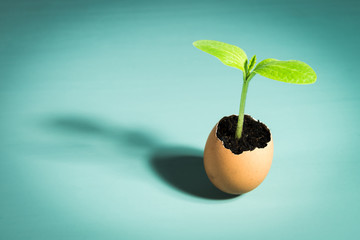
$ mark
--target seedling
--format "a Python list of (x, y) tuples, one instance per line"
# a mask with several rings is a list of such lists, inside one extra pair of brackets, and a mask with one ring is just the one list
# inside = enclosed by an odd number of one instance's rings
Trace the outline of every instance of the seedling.
[(235, 135), (236, 139), (240, 139), (242, 134), (243, 126), (246, 97), (249, 83), (252, 78), (257, 74), (261, 75), (268, 78), (279, 81), (296, 84), (310, 84), (315, 82), (317, 77), (313, 69), (308, 65), (301, 61), (293, 60), (282, 61), (270, 58), (262, 61), (257, 65), (255, 67), (256, 61), (256, 54), (249, 61), (245, 52), (240, 48), (236, 46), (221, 42), (212, 40), (200, 40), (194, 42), (193, 45), (201, 50), (210, 54), (218, 58), (225, 65), (239, 69), (243, 72), (243, 83), (240, 104), (237, 127)]

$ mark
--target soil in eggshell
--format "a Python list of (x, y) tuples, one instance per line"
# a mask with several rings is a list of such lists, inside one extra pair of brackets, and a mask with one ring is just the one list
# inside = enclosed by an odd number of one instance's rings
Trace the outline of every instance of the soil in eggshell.
[(238, 117), (237, 115), (230, 115), (222, 118), (219, 123), (216, 134), (219, 139), (223, 142), (225, 148), (229, 149), (235, 154), (240, 154), (245, 151), (251, 151), (257, 148), (265, 148), (271, 139), (271, 134), (269, 130), (266, 125), (248, 115), (244, 115), (244, 120), (242, 136), (239, 140), (235, 138), (235, 134), (237, 125)]

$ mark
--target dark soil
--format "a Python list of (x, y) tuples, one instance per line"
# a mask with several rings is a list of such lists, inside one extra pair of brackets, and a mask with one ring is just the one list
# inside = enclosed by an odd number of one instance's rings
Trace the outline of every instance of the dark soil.
[(225, 148), (229, 149), (235, 154), (240, 154), (244, 151), (251, 151), (257, 148), (265, 148), (268, 142), (270, 142), (271, 138), (270, 130), (264, 124), (259, 121), (254, 120), (250, 115), (244, 115), (244, 119), (243, 130), (241, 138), (238, 141), (235, 137), (236, 128), (237, 126), (238, 116), (234, 115), (230, 116), (224, 117), (219, 122), (217, 131), (216, 135), (224, 144)]

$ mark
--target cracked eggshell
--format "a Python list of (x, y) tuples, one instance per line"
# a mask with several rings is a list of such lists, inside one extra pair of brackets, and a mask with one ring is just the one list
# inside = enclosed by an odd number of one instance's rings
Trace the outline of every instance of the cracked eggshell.
[(242, 194), (250, 191), (256, 188), (264, 180), (270, 169), (273, 157), (273, 139), (271, 134), (271, 139), (265, 148), (256, 148), (252, 151), (245, 151), (240, 154), (235, 154), (231, 152), (231, 150), (224, 147), (223, 143), (216, 135), (218, 124), (218, 122), (210, 133), (205, 146), (204, 153), (204, 165), (207, 176), (216, 187), (224, 192), (232, 194)]

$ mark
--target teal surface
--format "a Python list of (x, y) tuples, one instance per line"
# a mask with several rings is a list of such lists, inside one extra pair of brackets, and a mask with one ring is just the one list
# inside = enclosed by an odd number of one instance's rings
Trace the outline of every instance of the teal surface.
[[(284, 0), (234, 1), (54, 1), (38, 0), (9, 1), (1, 0), (0, 8), (0, 239), (53, 239), (286, 239), (359, 239), (360, 209), (360, 159), (359, 155), (360, 85), (358, 72), (360, 8), (359, 1), (288, 1)], [(240, 71), (229, 67), (192, 46), (192, 42), (201, 39), (211, 39), (238, 45), (250, 56), (256, 54), (259, 61), (268, 58), (301, 60), (313, 67), (318, 76), (317, 84), (305, 86), (286, 84), (256, 76), (250, 83), (245, 111), (268, 125), (272, 132), (275, 144), (273, 165), (264, 183), (248, 194), (232, 198), (217, 191), (207, 180), (202, 167), (202, 152), (208, 134), (217, 121), (225, 115), (236, 114), (239, 106), (242, 76)]]

